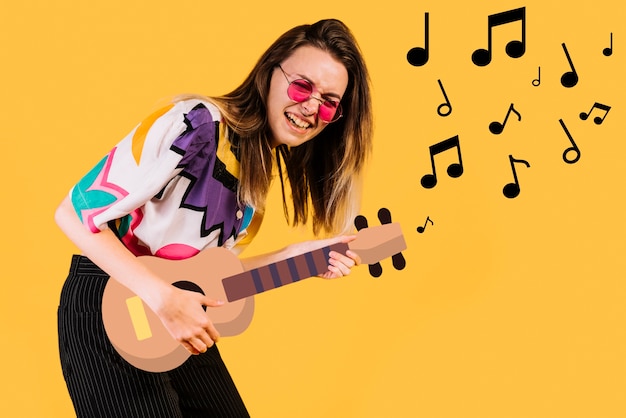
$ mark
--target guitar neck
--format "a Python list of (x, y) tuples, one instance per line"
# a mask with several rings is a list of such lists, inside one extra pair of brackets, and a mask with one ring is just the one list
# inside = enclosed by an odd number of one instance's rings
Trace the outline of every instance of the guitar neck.
[(337, 243), (332, 245), (251, 270), (227, 277), (222, 280), (223, 287), (228, 301), (231, 302), (273, 289), (311, 277), (319, 275), (327, 270), (330, 251), (345, 253), (349, 247), (347, 243)]

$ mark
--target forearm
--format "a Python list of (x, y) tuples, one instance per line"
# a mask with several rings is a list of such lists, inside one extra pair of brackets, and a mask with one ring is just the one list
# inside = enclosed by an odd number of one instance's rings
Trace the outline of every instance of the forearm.
[(55, 220), (61, 229), (68, 237), (81, 251), (84, 255), (90, 259), (109, 275), (117, 280), (143, 299), (149, 306), (154, 307), (159, 305), (165, 292), (169, 291), (170, 286), (156, 276), (142, 264), (138, 262), (136, 257), (121, 243), (111, 230), (107, 230), (97, 233), (90, 232), (80, 221), (74, 210), (68, 197), (66, 197), (57, 209), (55, 216)]

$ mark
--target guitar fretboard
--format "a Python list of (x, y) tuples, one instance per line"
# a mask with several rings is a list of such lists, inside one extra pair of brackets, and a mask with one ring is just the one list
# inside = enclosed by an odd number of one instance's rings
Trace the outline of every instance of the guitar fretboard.
[(327, 270), (329, 255), (330, 251), (345, 253), (349, 247), (344, 243), (338, 243), (317, 250), (296, 256), (281, 261), (225, 278), (221, 281), (228, 301), (231, 302), (288, 284), (321, 274)]

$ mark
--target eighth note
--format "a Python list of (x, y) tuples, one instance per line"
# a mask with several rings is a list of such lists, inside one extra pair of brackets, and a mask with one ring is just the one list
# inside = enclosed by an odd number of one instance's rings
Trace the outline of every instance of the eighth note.
[(518, 117), (518, 121), (521, 121), (521, 114), (514, 109), (514, 105), (512, 102), (506, 114), (504, 121), (501, 123), (497, 121), (490, 123), (489, 128), (490, 132), (496, 135), (500, 134), (503, 130), (505, 126), (509, 116), (511, 112), (515, 113)]
[[(445, 102), (439, 105), (437, 109), (437, 112), (440, 116), (445, 117), (451, 114), (452, 110), (452, 107), (447, 95), (441, 82), (441, 80), (437, 80), (444, 97), (445, 101)], [(444, 111), (442, 111), (442, 108), (447, 108), (447, 109), (444, 114)]]
[(613, 36), (611, 32), (610, 35), (610, 46), (606, 48), (603, 49), (603, 55), (607, 56), (607, 57), (612, 55), (613, 49)]
[(540, 85), (541, 79), (540, 67), (538, 67), (538, 78), (533, 80), (532, 83), (532, 85), (536, 87)]
[(425, 47), (415, 47), (410, 49), (407, 54), (407, 60), (411, 65), (416, 66), (421, 66), (425, 65), (428, 61), (429, 57), (429, 14), (427, 11), (425, 14)]
[(514, 178), (514, 182), (508, 184), (504, 186), (503, 191), (504, 196), (508, 198), (514, 198), (518, 196), (520, 192), (520, 188), (518, 179), (516, 171), (514, 164), (517, 163), (521, 163), (526, 165), (526, 167), (530, 167), (530, 165), (527, 161), (523, 160), (516, 159), (511, 155), (509, 155), (509, 158)]
[(562, 47), (563, 49), (569, 64), (572, 70), (564, 73), (561, 78), (561, 84), (565, 87), (570, 88), (574, 86), (578, 83), (579, 78), (567, 49), (565, 43), (562, 43)]
[(521, 41), (517, 40), (512, 40), (506, 45), (505, 50), (508, 56), (512, 58), (518, 58), (525, 54), (526, 34), (526, 20), (525, 7), (511, 10), (488, 16), (488, 45), (487, 49), (478, 49), (473, 52), (472, 57), (473, 63), (478, 66), (486, 66), (491, 62), (492, 56), (492, 29), (493, 27), (518, 21), (521, 21)]
[[(568, 138), (572, 145), (572, 147), (565, 149), (562, 156), (564, 161), (569, 164), (573, 164), (577, 162), (581, 157), (581, 153), (573, 138), (565, 125), (562, 119), (559, 119), (559, 121)], [(568, 159), (568, 153), (573, 152), (577, 155), (572, 159)]]
[(430, 156), (432, 168), (432, 174), (427, 174), (422, 177), (421, 184), (424, 188), (433, 188), (437, 183), (437, 178), (435, 161), (434, 157), (438, 154), (451, 149), (456, 148), (458, 153), (458, 163), (453, 163), (448, 166), (447, 170), (448, 176), (455, 178), (460, 177), (463, 173), (463, 167), (461, 153), (459, 135), (454, 136), (429, 147)]
[(595, 109), (599, 109), (605, 112), (603, 116), (601, 117), (598, 116), (593, 119), (595, 124), (599, 125), (602, 124), (608, 113), (611, 108), (610, 106), (595, 102), (589, 112), (585, 113), (586, 112), (581, 112), (579, 116), (583, 120), (587, 120), (594, 108)]
[(427, 216), (426, 222), (425, 220), (424, 226), (418, 226), (416, 229), (418, 233), (423, 233), (425, 230), (428, 223), (429, 222), (432, 224), (430, 225), (434, 225), (433, 221), (428, 217)]

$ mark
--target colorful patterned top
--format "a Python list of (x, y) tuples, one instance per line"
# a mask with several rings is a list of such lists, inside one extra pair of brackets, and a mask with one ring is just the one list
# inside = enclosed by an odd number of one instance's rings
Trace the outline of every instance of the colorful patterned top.
[(261, 216), (250, 207), (239, 204), (237, 197), (239, 166), (237, 151), (225, 138), (221, 140), (220, 115), (216, 107), (208, 102), (194, 99), (177, 102), (157, 111), (144, 120), (120, 142), (83, 178), (71, 189), (70, 196), (75, 210), (82, 222), (94, 233), (110, 227), (131, 252), (137, 255), (153, 255), (170, 259), (181, 259), (191, 257), (206, 247), (221, 246), (240, 252), (256, 233), (261, 223)]

